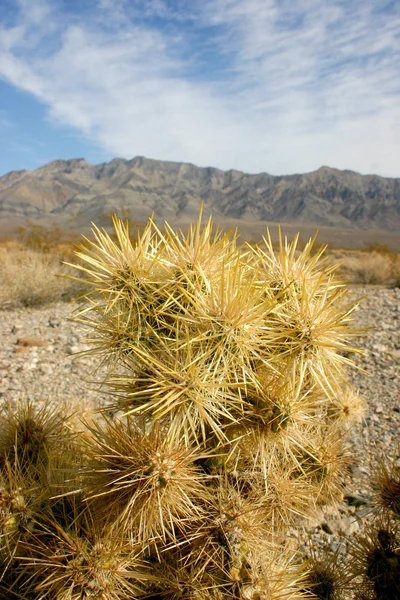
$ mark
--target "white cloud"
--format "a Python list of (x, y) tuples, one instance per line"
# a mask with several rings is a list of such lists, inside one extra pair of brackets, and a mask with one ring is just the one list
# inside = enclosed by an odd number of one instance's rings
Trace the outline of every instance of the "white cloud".
[[(100, 0), (91, 20), (68, 19), (58, 11), (55, 1), (33, 0), (19, 0), (22, 10), (16, 26), (0, 29), (0, 76), (19, 88), (29, 92), (47, 105), (49, 118), (64, 125), (70, 125), (113, 155), (131, 157), (138, 154), (164, 159), (192, 161), (198, 164), (240, 169), (252, 172), (267, 171), (275, 174), (310, 171), (323, 164), (399, 177), (400, 101), (399, 69), (400, 39), (400, 9), (393, 9), (391, 17), (376, 12), (374, 0), (332, 1), (329, 5), (323, 0), (205, 0), (181, 5), (181, 13), (171, 12), (167, 3), (157, 0), (148, 3), (146, 13), (140, 10), (141, 2)], [(216, 56), (205, 66), (201, 64), (203, 27), (209, 34), (207, 49), (213, 48)], [(168, 19), (168, 26), (155, 28), (162, 18)], [(221, 61), (225, 62), (219, 73), (215, 70)], [(191, 25), (186, 32), (185, 17)], [(193, 29), (198, 37), (195, 47)]]

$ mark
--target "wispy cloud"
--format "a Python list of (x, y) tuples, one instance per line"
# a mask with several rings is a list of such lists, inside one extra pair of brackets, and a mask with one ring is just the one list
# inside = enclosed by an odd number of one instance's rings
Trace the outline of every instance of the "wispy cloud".
[(98, 0), (97, 5), (83, 3), (82, 12), (66, 12), (56, 0), (18, 0), (19, 12), (0, 29), (0, 76), (15, 86), (32, 94), (47, 106), (49, 118), (58, 123), (71, 126), (112, 155), (131, 157), (140, 154), (163, 159), (192, 161), (198, 164), (276, 173), (300, 172), (314, 169), (322, 164), (400, 177), (398, 162), (400, 130), (400, 5), (396, 2), (381, 3), (370, 0), (333, 0), (327, 4), (324, 0), (203, 0), (199, 2), (154, 0), (144, 3), (138, 0)]
[(12, 122), (9, 118), (6, 111), (1, 109), (0, 110), (0, 131), (4, 131), (9, 130), (13, 127), (13, 123)]

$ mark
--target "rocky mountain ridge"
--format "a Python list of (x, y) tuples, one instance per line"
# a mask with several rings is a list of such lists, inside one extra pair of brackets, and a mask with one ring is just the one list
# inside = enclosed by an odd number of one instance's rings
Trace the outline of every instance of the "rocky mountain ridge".
[(60, 160), (53, 161), (33, 171), (13, 171), (0, 178), (0, 218), (2, 222), (35, 219), (52, 222), (64, 227), (87, 227), (91, 221), (99, 222), (104, 215), (127, 209), (139, 221), (145, 221), (153, 212), (158, 218), (176, 222), (187, 222), (197, 215), (200, 203), (204, 201), (206, 214), (211, 213), (217, 219), (249, 222), (260, 221), (307, 224), (330, 227), (395, 231), (400, 230), (400, 180), (323, 167), (311, 173), (282, 176), (274, 176), (267, 173), (248, 174), (235, 170), (224, 171), (219, 169), (198, 167), (192, 164), (162, 161), (137, 157), (129, 160), (119, 158), (99, 165), (92, 165), (84, 159)]

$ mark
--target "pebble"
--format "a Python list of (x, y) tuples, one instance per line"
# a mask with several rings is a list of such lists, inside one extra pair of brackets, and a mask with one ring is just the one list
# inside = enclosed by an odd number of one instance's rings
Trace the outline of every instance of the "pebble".
[(39, 369), (42, 374), (49, 376), (53, 374), (54, 373), (54, 369), (53, 368), (50, 364), (44, 363), (45, 364), (40, 364)]
[(67, 354), (71, 355), (74, 354), (78, 353), (80, 349), (78, 345), (71, 345), (67, 346)]

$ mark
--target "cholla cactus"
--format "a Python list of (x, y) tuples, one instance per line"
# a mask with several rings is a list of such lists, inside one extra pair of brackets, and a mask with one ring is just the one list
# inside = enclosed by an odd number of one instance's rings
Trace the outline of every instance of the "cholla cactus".
[(375, 502), (377, 511), (391, 514), (393, 518), (400, 519), (400, 467), (398, 463), (400, 456), (400, 445), (398, 452), (399, 458), (390, 464), (386, 461), (379, 459), (375, 466), (372, 478), (372, 483), (375, 494)]
[[(135, 244), (129, 239), (129, 227), (115, 218), (116, 241), (95, 227), (95, 241), (87, 241), (78, 253), (87, 291), (74, 319), (92, 329), (91, 349), (107, 367), (106, 383), (114, 416), (91, 422), (79, 439), (79, 467), (65, 476), (51, 445), (47, 465), (57, 473), (50, 478), (59, 493), (47, 494), (45, 514), (38, 512), (31, 537), (20, 542), (21, 552), (15, 556), (26, 593), (38, 593), (38, 597), (71, 600), (90, 597), (121, 599), (141, 597), (166, 598), (270, 600), (315, 597), (306, 574), (297, 568), (285, 536), (288, 526), (296, 526), (319, 505), (340, 498), (348, 456), (344, 435), (349, 426), (350, 394), (345, 372), (350, 362), (342, 351), (349, 348), (351, 314), (356, 305), (346, 303), (346, 290), (322, 257), (323, 249), (313, 253), (313, 239), (298, 253), (296, 243), (281, 239), (277, 254), (268, 236), (259, 246), (239, 246), (235, 233), (213, 232), (211, 220), (201, 227), (201, 215), (186, 235), (167, 226), (161, 232), (151, 220)], [(61, 500), (63, 485), (68, 494)]]
[(350, 544), (350, 554), (348, 564), (348, 578), (350, 582), (357, 581), (357, 589), (356, 600), (391, 600), (400, 597), (400, 471), (397, 461), (385, 461), (380, 458), (376, 460), (372, 475), (371, 481), (374, 492), (373, 505), (373, 518), (364, 529)]
[(314, 595), (319, 600), (347, 600), (349, 591), (346, 579), (343, 575), (345, 565), (338, 552), (330, 555), (322, 552), (316, 552), (312, 550), (311, 555), (307, 564), (307, 571), (304, 583), (304, 588)]
[(393, 518), (388, 514), (383, 514), (366, 526), (364, 530), (351, 545), (348, 568), (349, 578), (353, 583), (357, 581), (358, 591), (375, 600), (392, 600), (400, 597), (400, 527), (399, 521)]

